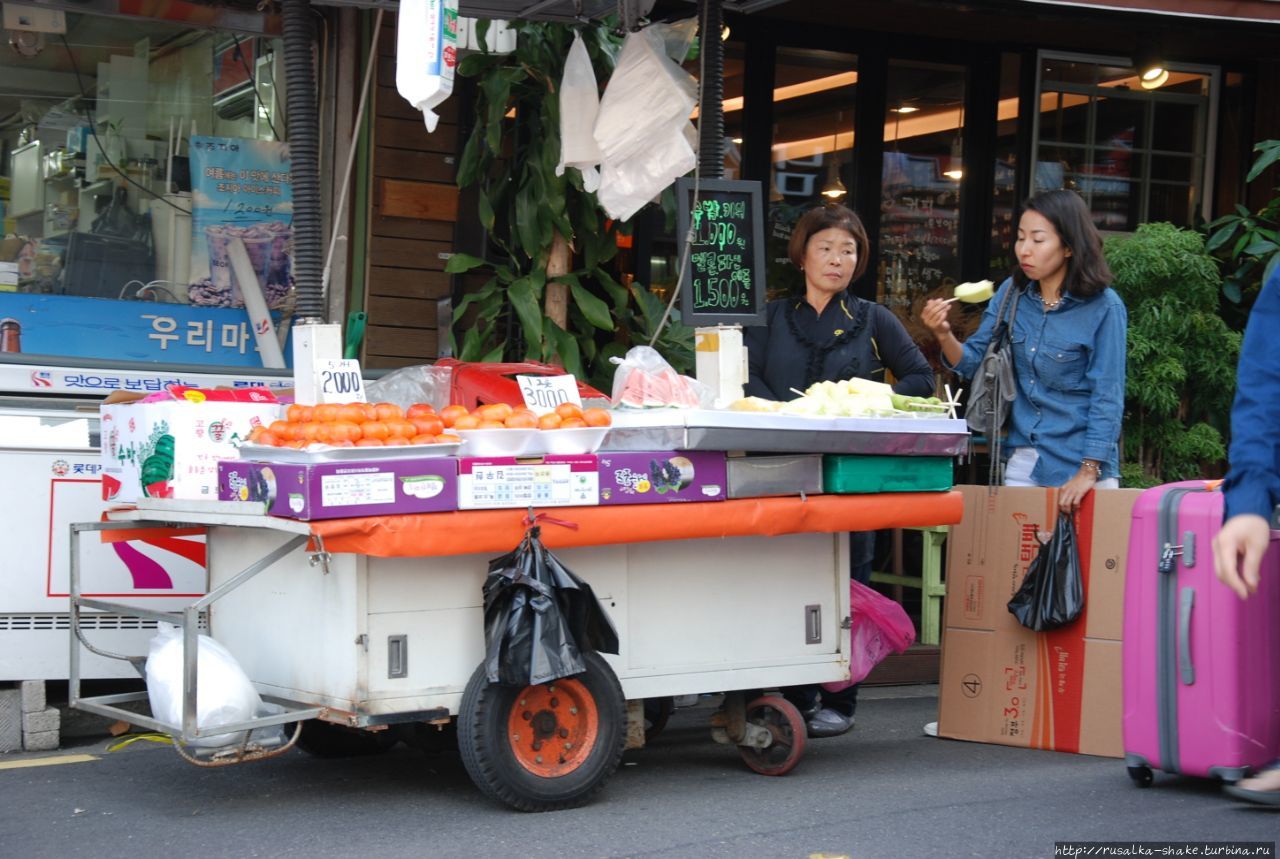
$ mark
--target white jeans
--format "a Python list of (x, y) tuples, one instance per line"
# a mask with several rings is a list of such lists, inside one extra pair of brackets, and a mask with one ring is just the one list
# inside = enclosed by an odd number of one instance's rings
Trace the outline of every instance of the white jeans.
[[(1004, 485), (1026, 487), (1040, 485), (1031, 480), (1032, 472), (1038, 460), (1038, 454), (1034, 448), (1024, 447), (1015, 449), (1005, 466)], [(1114, 489), (1119, 487), (1118, 478), (1108, 478), (1095, 482), (1095, 489)]]

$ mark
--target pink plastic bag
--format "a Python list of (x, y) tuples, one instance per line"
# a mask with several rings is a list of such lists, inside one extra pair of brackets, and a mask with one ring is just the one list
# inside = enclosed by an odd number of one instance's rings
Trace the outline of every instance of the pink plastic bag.
[(903, 653), (915, 639), (915, 629), (910, 619), (899, 604), (855, 580), (850, 581), (852, 616), (849, 680), (822, 684), (821, 689), (832, 692), (840, 691), (860, 682), (885, 658), (892, 653)]

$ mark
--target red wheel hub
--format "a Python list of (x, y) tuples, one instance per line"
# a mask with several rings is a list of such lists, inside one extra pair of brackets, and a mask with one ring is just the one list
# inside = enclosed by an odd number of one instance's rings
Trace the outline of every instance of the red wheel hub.
[(582, 682), (569, 678), (525, 688), (514, 700), (508, 720), (508, 740), (515, 759), (523, 768), (536, 775), (549, 778), (564, 776), (578, 769), (589, 756), (599, 734), (599, 713), (594, 699)]

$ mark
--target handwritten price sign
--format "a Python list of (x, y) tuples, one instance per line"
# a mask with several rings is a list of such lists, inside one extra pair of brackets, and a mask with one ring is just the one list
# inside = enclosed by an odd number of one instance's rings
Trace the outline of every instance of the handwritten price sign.
[(571, 375), (544, 376), (517, 375), (516, 378), (524, 401), (527, 407), (539, 416), (552, 412), (562, 403), (570, 403), (581, 406), (581, 400), (576, 379)]
[(315, 389), (318, 395), (317, 403), (346, 403), (367, 401), (358, 360), (349, 359), (322, 361), (316, 368)]

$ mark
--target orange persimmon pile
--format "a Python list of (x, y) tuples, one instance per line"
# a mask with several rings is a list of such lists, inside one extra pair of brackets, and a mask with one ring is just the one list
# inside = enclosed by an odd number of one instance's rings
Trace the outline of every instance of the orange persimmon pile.
[(561, 404), (555, 411), (539, 416), (529, 409), (513, 407), (505, 403), (486, 404), (471, 410), (457, 404), (444, 407), (438, 414), (430, 404), (415, 403), (406, 410), (392, 403), (351, 403), (308, 406), (296, 404), (288, 406), (285, 418), (252, 429), (247, 440), (258, 445), (303, 449), (313, 443), (339, 447), (371, 447), (455, 443), (462, 440), (455, 432), (478, 429), (533, 428), (546, 430), (610, 426), (612, 418), (607, 410), (600, 408), (583, 408), (571, 403)]
[(478, 429), (533, 428), (546, 430), (591, 427), (605, 427), (611, 425), (611, 416), (607, 410), (600, 408), (582, 408), (576, 404), (566, 403), (559, 405), (555, 411), (539, 416), (528, 408), (513, 407), (505, 402), (480, 405), (474, 411), (457, 404), (444, 407), (439, 413), (446, 427), (458, 431)]
[(248, 440), (254, 444), (302, 449), (314, 443), (338, 447), (366, 447), (458, 443), (461, 437), (446, 431), (445, 423), (432, 406), (424, 403), (412, 404), (407, 411), (392, 403), (349, 403), (308, 406), (296, 404), (288, 406), (285, 419), (277, 420), (265, 427), (260, 426), (251, 431)]

